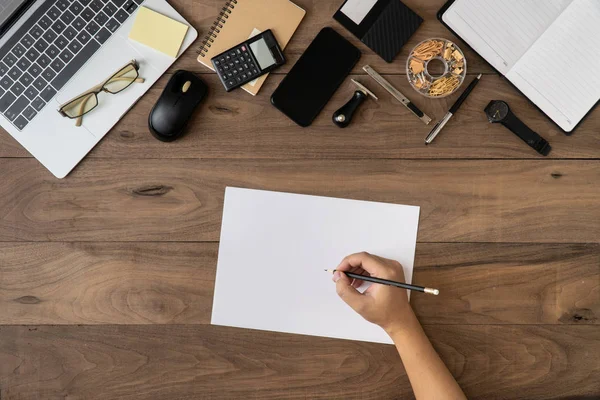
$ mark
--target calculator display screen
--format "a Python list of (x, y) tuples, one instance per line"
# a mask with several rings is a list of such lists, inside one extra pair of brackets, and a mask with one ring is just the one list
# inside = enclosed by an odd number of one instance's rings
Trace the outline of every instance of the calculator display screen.
[(249, 45), (261, 69), (265, 69), (277, 63), (273, 56), (264, 39), (261, 39), (254, 42)]

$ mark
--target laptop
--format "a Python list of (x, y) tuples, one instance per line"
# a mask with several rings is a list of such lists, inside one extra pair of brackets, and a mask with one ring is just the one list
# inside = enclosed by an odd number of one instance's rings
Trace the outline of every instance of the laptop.
[[(173, 63), (175, 59), (127, 38), (138, 9), (142, 6), (189, 25), (165, 0), (0, 0), (0, 125), (50, 171), (57, 179), (65, 177)], [(135, 83), (118, 94), (99, 93), (98, 106), (83, 118), (83, 126), (77, 127), (74, 120), (62, 116), (58, 111), (59, 106), (102, 82), (131, 60), (136, 60), (139, 65), (139, 75), (145, 83)], [(190, 25), (178, 55), (188, 48), (197, 37), (197, 32)]]

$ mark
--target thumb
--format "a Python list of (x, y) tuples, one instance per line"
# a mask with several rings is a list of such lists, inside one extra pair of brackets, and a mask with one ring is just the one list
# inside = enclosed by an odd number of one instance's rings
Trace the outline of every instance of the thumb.
[(337, 293), (341, 299), (357, 312), (362, 309), (362, 306), (365, 300), (363, 295), (356, 290), (351, 284), (351, 282), (347, 275), (338, 271), (334, 273), (333, 279), (336, 284), (336, 289)]

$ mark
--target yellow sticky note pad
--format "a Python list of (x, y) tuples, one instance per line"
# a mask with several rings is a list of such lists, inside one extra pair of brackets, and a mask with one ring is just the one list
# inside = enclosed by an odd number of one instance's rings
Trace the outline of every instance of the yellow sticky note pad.
[(176, 58), (184, 38), (188, 29), (187, 25), (172, 19), (145, 7), (141, 7), (138, 12), (133, 26), (129, 34), (129, 38), (166, 54), (174, 58)]

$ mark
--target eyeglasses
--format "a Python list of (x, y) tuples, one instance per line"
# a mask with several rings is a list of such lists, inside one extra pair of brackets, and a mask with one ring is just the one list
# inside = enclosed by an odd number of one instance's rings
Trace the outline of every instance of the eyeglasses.
[(97, 95), (101, 92), (116, 94), (122, 91), (135, 82), (142, 83), (146, 80), (139, 78), (139, 64), (133, 60), (121, 68), (114, 74), (102, 83), (94, 87), (82, 94), (61, 105), (58, 111), (63, 117), (67, 117), (72, 119), (76, 119), (76, 126), (81, 126), (83, 116), (93, 110), (98, 104), (98, 99)]

